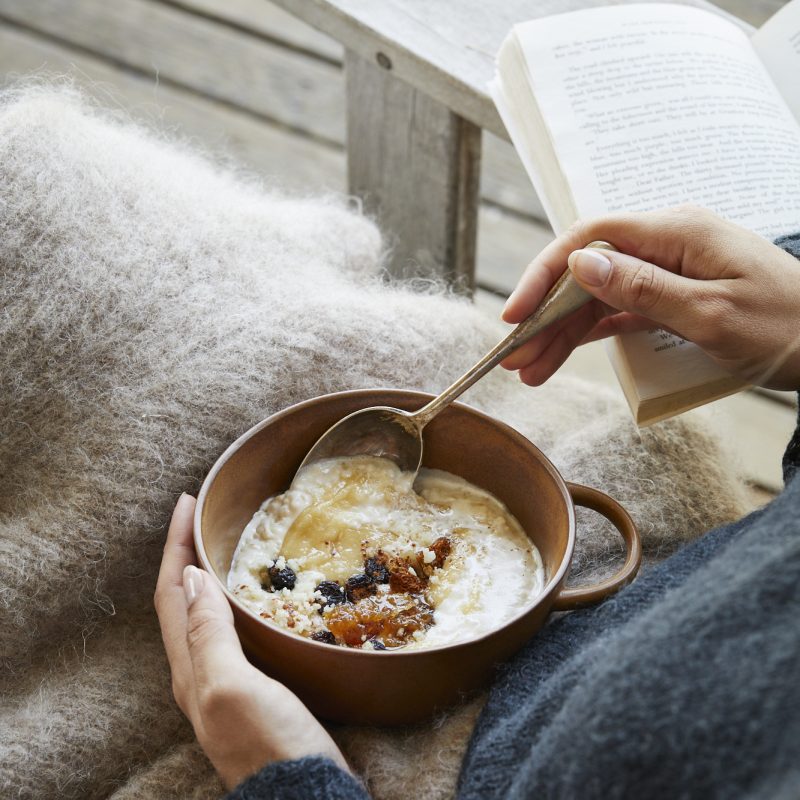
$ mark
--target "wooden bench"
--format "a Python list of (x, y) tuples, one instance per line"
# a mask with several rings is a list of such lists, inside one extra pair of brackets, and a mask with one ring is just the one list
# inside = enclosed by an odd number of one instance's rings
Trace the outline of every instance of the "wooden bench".
[[(608, 4), (607, 0), (510, 0), (500, 3), (466, 0), (435, 2), (428, 0), (274, 0), (279, 5), (344, 45), (347, 92), (347, 146), (349, 191), (361, 197), (366, 210), (379, 218), (383, 229), (394, 238), (390, 272), (396, 276), (429, 275), (442, 277), (461, 291), (471, 292), (474, 287), (482, 129), (507, 139), (507, 134), (486, 88), (494, 69), (494, 56), (512, 24), (537, 17)], [(683, 0), (687, 4), (731, 16), (705, 0)]]
[[(506, 0), (485, 12), (472, 0), (431, 0), (429, 10), (403, 1), (401, 11), (416, 17), (418, 24), (429, 29), (423, 38), (413, 36), (413, 22), (406, 27), (411, 44), (440, 52), (475, 51), (483, 37), (492, 43), (474, 57), (483, 71), (470, 88), (435, 61), (416, 79), (396, 25), (387, 22), (387, 41), (381, 50), (367, 49), (363, 41), (380, 41), (374, 33), (353, 42), (333, 28), (347, 49), (266, 0), (38, 0), (34, 3), (0, 0), (0, 75), (5, 83), (26, 72), (65, 72), (86, 92), (160, 130), (167, 129), (251, 172), (267, 185), (305, 194), (346, 189), (346, 145), (352, 160), (359, 158), (354, 137), (346, 144), (345, 108), (348, 98), (341, 64), (347, 59), (349, 80), (352, 76), (349, 53), (360, 57), (372, 72), (437, 103), (481, 131), (481, 175), (476, 302), (495, 317), (527, 261), (553, 237), (536, 197), (513, 148), (491, 131), (505, 135), (483, 86), (492, 73), (494, 50), (513, 21), (564, 8), (566, 0)], [(780, 455), (794, 425), (794, 408), (752, 391), (731, 397), (691, 414), (709, 414), (727, 431), (747, 477), (772, 493), (781, 486)], [(598, 342), (577, 350), (561, 371), (615, 387), (616, 382)], [(724, 7), (761, 25), (785, 0), (718, 0)], [(410, 234), (427, 209), (423, 173), (414, 189)], [(398, 0), (352, 1), (373, 13), (397, 13)], [(467, 29), (458, 46), (447, 43), (447, 29), (455, 24)], [(381, 133), (380, 119), (374, 129), (368, 128), (361, 145), (370, 148)], [(393, 67), (387, 71), (378, 65), (376, 52), (385, 52)], [(304, 0), (282, 3), (288, 10), (304, 14)], [(448, 107), (433, 86), (457, 99)], [(402, 163), (389, 188), (404, 178)], [(395, 255), (395, 269), (410, 266)], [(441, 261), (436, 274), (447, 274)]]

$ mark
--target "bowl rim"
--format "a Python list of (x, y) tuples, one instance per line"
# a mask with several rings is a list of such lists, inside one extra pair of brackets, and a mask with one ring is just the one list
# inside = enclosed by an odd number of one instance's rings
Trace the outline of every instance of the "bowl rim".
[[(426, 402), (437, 396), (426, 392), (385, 387), (345, 390), (312, 397), (288, 406), (258, 422), (235, 439), (218, 457), (207, 474), (198, 493), (194, 515), (193, 538), (198, 561), (205, 571), (211, 574), (224, 593), (233, 609), (273, 632), (290, 637), (294, 641), (321, 648), (330, 653), (332, 646), (297, 634), (261, 617), (242, 603), (231, 593), (212, 567), (203, 543), (201, 519), (206, 497), (217, 475), (233, 455), (248, 441), (266, 427), (299, 410), (337, 397), (366, 398), (381, 393), (401, 394), (418, 398)], [(576, 539), (576, 517), (574, 504), (565, 479), (542, 451), (529, 439), (510, 425), (465, 403), (457, 401), (450, 404), (499, 427), (526, 448), (532, 448), (538, 455), (541, 464), (554, 480), (565, 501), (568, 523), (567, 545), (559, 567), (549, 578), (533, 602), (529, 602), (513, 617), (500, 626), (478, 636), (462, 641), (411, 650), (402, 649), (379, 651), (339, 646), (335, 651), (347, 658), (379, 657), (406, 658), (471, 647), (497, 635), (529, 614), (545, 600), (550, 598), (565, 578), (571, 565)]]

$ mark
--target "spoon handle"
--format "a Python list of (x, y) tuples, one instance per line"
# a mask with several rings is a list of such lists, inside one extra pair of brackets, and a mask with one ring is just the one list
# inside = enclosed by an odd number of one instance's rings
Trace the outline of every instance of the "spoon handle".
[[(593, 299), (593, 295), (585, 291), (574, 279), (568, 268), (553, 286), (535, 311), (521, 323), (469, 370), (427, 405), (411, 415), (420, 429), (448, 405), (514, 351), (550, 325), (560, 320), (581, 307)], [(607, 242), (596, 241), (586, 246), (601, 249), (617, 250)]]

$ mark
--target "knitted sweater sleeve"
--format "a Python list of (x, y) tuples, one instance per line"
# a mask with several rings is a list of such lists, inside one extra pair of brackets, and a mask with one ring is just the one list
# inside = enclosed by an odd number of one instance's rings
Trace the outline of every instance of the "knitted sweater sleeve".
[(328, 800), (369, 800), (369, 796), (360, 782), (349, 773), (337, 766), (329, 759), (318, 756), (310, 756), (298, 760), (274, 762), (265, 766), (257, 773), (249, 777), (226, 796), (224, 800), (309, 800), (309, 798), (324, 798)]
[[(790, 479), (800, 467), (800, 417), (798, 418), (798, 424), (785, 452), (783, 459), (783, 471), (784, 481), (788, 483)], [(782, 237), (776, 240), (774, 243), (800, 260), (800, 232)]]

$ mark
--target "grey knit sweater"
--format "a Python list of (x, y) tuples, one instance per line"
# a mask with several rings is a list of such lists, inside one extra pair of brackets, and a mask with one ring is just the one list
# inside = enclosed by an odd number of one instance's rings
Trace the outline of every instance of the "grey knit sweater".
[[(458, 791), (459, 800), (494, 798), (701, 798), (800, 799), (800, 475), (800, 425), (784, 456), (785, 490), (770, 505), (735, 523), (712, 531), (665, 562), (641, 575), (635, 583), (599, 607), (573, 613), (542, 629), (500, 673), (477, 724), (462, 767)], [(297, 799), (319, 797), (353, 800), (368, 797), (362, 785), (327, 759), (313, 757), (268, 765), (228, 795), (229, 800)], [(777, 242), (800, 259), (799, 234)]]

